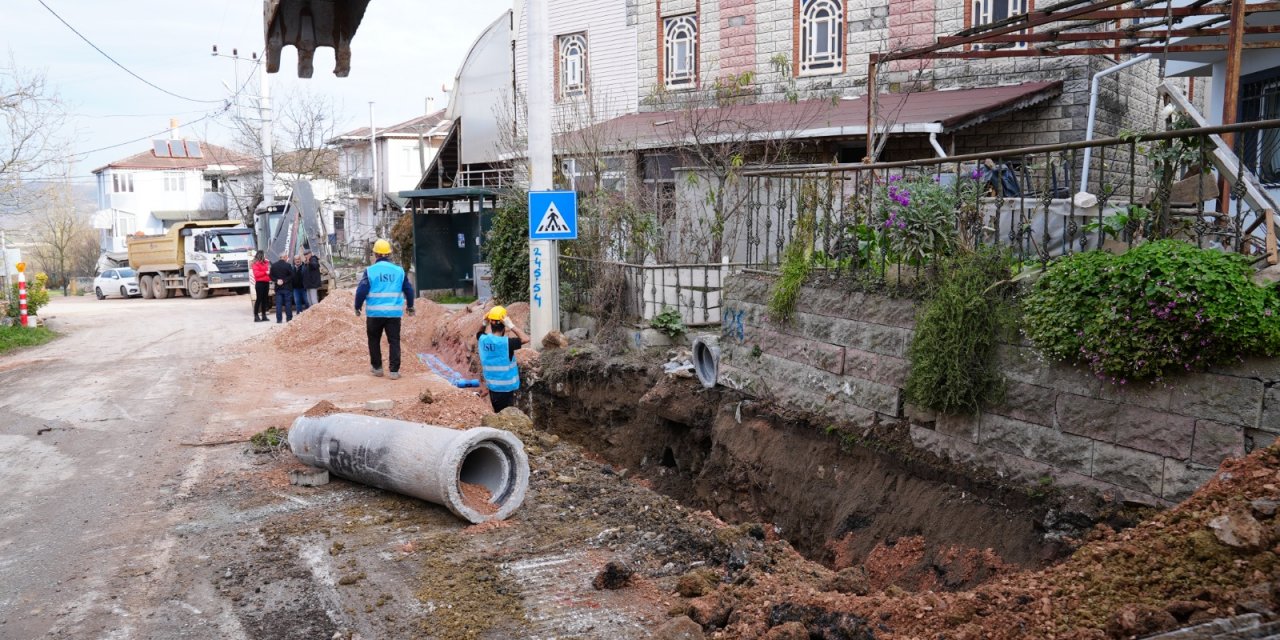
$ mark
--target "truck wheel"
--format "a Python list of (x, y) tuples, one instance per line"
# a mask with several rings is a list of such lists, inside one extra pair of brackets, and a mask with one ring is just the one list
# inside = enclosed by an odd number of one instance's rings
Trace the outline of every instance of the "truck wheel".
[(96, 287), (95, 288), (95, 294), (98, 300), (102, 300), (105, 299), (105, 296), (100, 288)]
[(156, 299), (165, 299), (169, 297), (170, 293), (166, 285), (164, 274), (156, 274), (152, 279), (152, 283), (153, 297)]
[(153, 298), (153, 288), (152, 277), (149, 275), (144, 275), (139, 280), (139, 288), (143, 298), (145, 299), (149, 299)]
[(205, 286), (202, 280), (198, 274), (190, 274), (187, 280), (187, 292), (190, 297), (196, 299), (205, 299), (209, 297), (210, 292), (209, 288)]

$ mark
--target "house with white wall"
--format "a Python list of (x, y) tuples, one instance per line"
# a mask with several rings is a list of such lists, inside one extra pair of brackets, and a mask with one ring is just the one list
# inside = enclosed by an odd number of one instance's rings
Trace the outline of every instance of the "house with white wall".
[[(405, 200), (398, 195), (399, 191), (413, 189), (432, 162), (448, 131), (449, 124), (444, 109), (394, 125), (376, 129), (372, 136), (369, 128), (365, 127), (346, 132), (326, 142), (337, 151), (337, 167), (340, 198), (344, 204), (333, 222), (340, 244), (367, 242), (378, 237), (380, 226), (405, 208)], [(375, 146), (377, 165), (376, 172), (374, 166)]]
[(93, 218), (94, 227), (100, 232), (102, 249), (107, 252), (122, 252), (126, 250), (126, 238), (131, 235), (164, 233), (172, 223), (181, 221), (226, 219), (228, 215), (226, 188), (228, 178), (258, 164), (255, 159), (218, 145), (178, 137), (175, 130), (174, 137), (152, 141), (151, 148), (95, 169), (93, 173), (97, 178), (97, 210)]

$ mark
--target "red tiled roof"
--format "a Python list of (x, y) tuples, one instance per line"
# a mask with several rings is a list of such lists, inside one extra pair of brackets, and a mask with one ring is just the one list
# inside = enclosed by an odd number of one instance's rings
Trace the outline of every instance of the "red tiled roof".
[(113, 162), (93, 170), (95, 174), (107, 169), (169, 170), (192, 169), (203, 169), (213, 165), (252, 166), (260, 162), (253, 157), (216, 145), (199, 142), (203, 158), (188, 158), (156, 157), (154, 150), (147, 150)]
[[(865, 96), (854, 99), (822, 100), (744, 104), (715, 109), (651, 112), (623, 115), (568, 136), (589, 136), (606, 147), (639, 149), (671, 147), (691, 142), (688, 138), (697, 130), (700, 142), (711, 142), (716, 129), (751, 130), (762, 139), (783, 136), (793, 138), (827, 138), (865, 135), (869, 100)], [(1014, 110), (1031, 106), (1060, 94), (1063, 82), (1053, 81), (974, 89), (929, 91), (906, 94), (881, 94), (878, 109), (883, 121), (893, 122), (895, 131), (922, 133), (952, 131), (974, 125)]]

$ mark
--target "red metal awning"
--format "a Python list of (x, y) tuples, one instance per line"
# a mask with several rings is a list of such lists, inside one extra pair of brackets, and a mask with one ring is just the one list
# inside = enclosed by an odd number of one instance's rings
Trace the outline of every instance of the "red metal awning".
[[(866, 136), (869, 98), (864, 96), (851, 99), (738, 104), (712, 108), (637, 113), (625, 115), (561, 137), (563, 147), (573, 148), (575, 139), (591, 141), (592, 146), (613, 150), (666, 148), (696, 143), (715, 143), (717, 137), (741, 140), (744, 131), (754, 132), (750, 136), (759, 140), (837, 138)], [(913, 93), (881, 94), (877, 109), (890, 133), (942, 133), (956, 131), (1047, 100), (1062, 93), (1062, 81), (1051, 81), (971, 89), (926, 91)]]

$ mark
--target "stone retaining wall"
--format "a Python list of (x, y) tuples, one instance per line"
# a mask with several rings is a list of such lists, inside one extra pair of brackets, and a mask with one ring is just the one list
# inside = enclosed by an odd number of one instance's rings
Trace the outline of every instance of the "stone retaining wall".
[(1210, 478), (1222, 460), (1274, 442), (1280, 431), (1280, 360), (1258, 359), (1168, 381), (1166, 385), (1119, 386), (1097, 379), (1082, 369), (1042, 360), (1028, 345), (1002, 345), (997, 355), (1008, 385), (1004, 403), (971, 417), (937, 416), (909, 405), (903, 391), (910, 366), (907, 354), (914, 332), (915, 302), (908, 300), (810, 287), (803, 288), (792, 323), (781, 327), (766, 318), (771, 277), (743, 273), (727, 280), (722, 331), (722, 382), (787, 406), (829, 418), (837, 428), (874, 427), (892, 421), (907, 421), (914, 445), (954, 461), (994, 470), (1005, 477), (1035, 485), (1082, 486), (1133, 501), (1162, 504), (1183, 499)]

